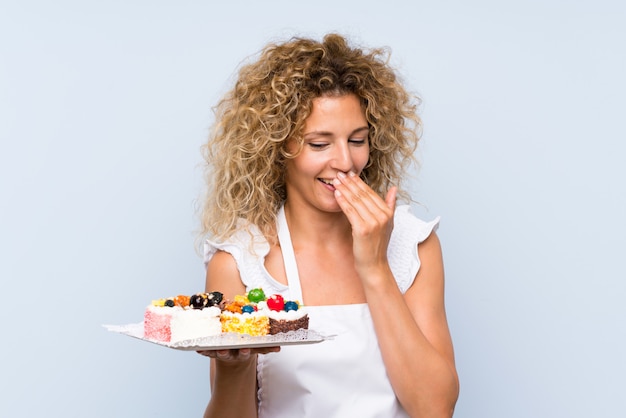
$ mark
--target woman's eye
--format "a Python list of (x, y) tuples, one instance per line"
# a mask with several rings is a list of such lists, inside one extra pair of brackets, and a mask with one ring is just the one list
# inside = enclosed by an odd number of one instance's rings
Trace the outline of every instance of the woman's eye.
[(355, 145), (363, 145), (367, 143), (367, 140), (365, 139), (350, 139), (349, 142)]
[(329, 144), (323, 143), (310, 143), (308, 144), (311, 148), (316, 149), (322, 149)]

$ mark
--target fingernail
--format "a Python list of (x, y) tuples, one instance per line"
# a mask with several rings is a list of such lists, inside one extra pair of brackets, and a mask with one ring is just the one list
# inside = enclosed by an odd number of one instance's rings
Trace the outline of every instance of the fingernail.
[(353, 171), (349, 171), (348, 174), (350, 177), (354, 177), (356, 175)]
[(346, 174), (342, 172), (338, 172), (337, 177), (341, 179), (346, 178)]
[(341, 184), (340, 180), (336, 178), (334, 180), (333, 178), (333, 183), (334, 185), (338, 185)]

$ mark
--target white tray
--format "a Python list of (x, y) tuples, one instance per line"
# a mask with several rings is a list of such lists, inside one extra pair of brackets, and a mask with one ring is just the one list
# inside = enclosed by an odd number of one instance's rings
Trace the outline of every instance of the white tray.
[(208, 337), (191, 340), (187, 340), (175, 343), (168, 343), (144, 338), (143, 322), (134, 324), (120, 325), (103, 325), (107, 330), (118, 333), (163, 346), (179, 350), (189, 351), (218, 350), (244, 348), (254, 348), (269, 347), (289, 345), (298, 345), (318, 343), (323, 341), (328, 338), (321, 335), (313, 330), (300, 330), (264, 336), (252, 336), (245, 334), (225, 333), (218, 336)]

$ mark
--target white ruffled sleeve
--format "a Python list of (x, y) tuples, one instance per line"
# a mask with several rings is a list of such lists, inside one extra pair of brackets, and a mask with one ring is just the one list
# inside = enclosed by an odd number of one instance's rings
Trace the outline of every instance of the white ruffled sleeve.
[(240, 230), (223, 242), (218, 242), (207, 239), (204, 244), (204, 261), (205, 267), (217, 251), (223, 251), (232, 255), (237, 265), (240, 275), (243, 284), (249, 289), (264, 286), (267, 274), (264, 267), (264, 260), (270, 249), (269, 243), (264, 238), (260, 232), (256, 227), (252, 226), (249, 232), (245, 230)]
[(406, 292), (411, 286), (420, 267), (420, 262), (418, 252), (418, 244), (424, 241), (434, 231), (438, 228), (440, 219), (439, 216), (429, 222), (423, 221), (412, 214), (408, 205), (397, 206), (394, 218), (394, 228), (392, 232), (388, 249), (388, 260), (393, 274), (402, 293)]

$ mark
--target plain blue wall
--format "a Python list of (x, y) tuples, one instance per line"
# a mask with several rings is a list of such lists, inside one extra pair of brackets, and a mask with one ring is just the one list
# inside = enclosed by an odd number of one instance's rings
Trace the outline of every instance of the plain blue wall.
[(415, 209), (424, 219), (442, 215), (440, 231), (446, 260), (448, 316), (455, 343), (462, 390), (455, 417), (623, 417), (626, 276), (623, 265), (626, 246), (625, 139), (626, 7), (619, 1), (434, 2), (320, 1), (307, 4), (290, 1), (259, 2), (141, 1), (3, 1), (0, 5), (0, 264), (3, 346), (0, 409), (1, 416), (114, 417), (200, 416), (209, 395), (207, 360), (193, 353), (174, 351), (105, 331), (101, 325), (140, 322), (144, 306), (153, 298), (199, 291), (203, 286), (203, 266), (194, 249), (195, 201), (203, 185), (199, 148), (208, 133), (212, 106), (227, 89), (238, 64), (268, 41), (298, 34), (316, 36), (332, 29), (345, 33), (367, 46), (391, 46), (393, 63), (423, 100), (424, 137), (419, 156), (423, 166), (412, 186), (414, 197), (425, 205)]

